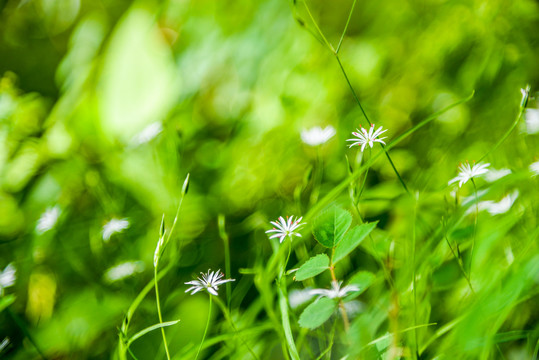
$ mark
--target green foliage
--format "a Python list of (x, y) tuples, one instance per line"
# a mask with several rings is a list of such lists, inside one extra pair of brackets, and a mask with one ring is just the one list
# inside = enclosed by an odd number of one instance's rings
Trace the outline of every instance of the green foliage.
[(346, 297), (346, 301), (352, 300), (352, 299), (357, 297), (366, 290), (374, 283), (376, 279), (376, 275), (370, 272), (366, 271), (360, 271), (351, 277), (348, 282), (349, 285), (356, 285), (359, 289), (359, 291), (354, 292), (350, 295)]
[(328, 269), (330, 261), (329, 257), (325, 254), (319, 254), (313, 257), (312, 257), (303, 264), (298, 270), (295, 275), (295, 281), (302, 281), (308, 279), (317, 275)]
[(371, 232), (377, 226), (377, 221), (372, 223), (364, 224), (356, 226), (353, 228), (346, 234), (341, 242), (339, 242), (335, 248), (335, 252), (333, 256), (333, 264), (337, 264), (341, 260), (351, 253), (353, 250), (357, 248), (360, 244)]
[(313, 234), (316, 240), (322, 245), (328, 248), (331, 248), (335, 246), (342, 240), (352, 221), (352, 217), (349, 212), (339, 207), (334, 205), (320, 214), (314, 221), (313, 226)]
[[(194, 359), (200, 346), (199, 359), (387, 359), (401, 357), (424, 359), (537, 359), (539, 332), (537, 277), (539, 245), (538, 171), (539, 5), (534, 0), (420, 1), (193, 1), (0, 1), (0, 269), (11, 263), (17, 270), (13, 285), (9, 274), (0, 274), (0, 333), (10, 341), (0, 353), (1, 359), (166, 359), (164, 338), (172, 359)], [(186, 294), (186, 282), (209, 269), (221, 269), (234, 281), (220, 287), (212, 314), (206, 293)], [(303, 215), (301, 235), (281, 244), (266, 237), (270, 219)], [(372, 124), (386, 128), (385, 146), (348, 147), (352, 131)], [(457, 165), (465, 160), (490, 163), (489, 172), (460, 187), (447, 183), (457, 175)], [(302, 130), (332, 125), (336, 133), (323, 144), (312, 146), (302, 140)], [(338, 298), (312, 298), (312, 290)], [(160, 309), (156, 308), (155, 284), (159, 287)]]
[(324, 297), (322, 297), (311, 304), (303, 311), (299, 319), (299, 326), (310, 329), (314, 329), (318, 327), (328, 320), (329, 318), (334, 312), (338, 304), (334, 300)]

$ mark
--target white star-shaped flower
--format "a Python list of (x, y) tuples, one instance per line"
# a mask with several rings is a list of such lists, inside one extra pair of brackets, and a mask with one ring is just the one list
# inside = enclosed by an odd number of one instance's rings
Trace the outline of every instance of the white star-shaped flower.
[(301, 133), (301, 138), (304, 143), (311, 146), (315, 146), (320, 145), (326, 143), (330, 139), (336, 134), (336, 130), (330, 125), (329, 125), (322, 129), (322, 128), (318, 126), (308, 129), (304, 129)]
[(300, 217), (296, 220), (294, 220), (294, 216), (287, 217), (286, 221), (282, 216), (276, 221), (271, 221), (270, 223), (275, 226), (273, 229), (265, 231), (268, 234), (275, 233), (269, 237), (270, 239), (278, 237), (281, 244), (287, 236), (288, 236), (292, 242), (293, 236), (301, 237), (302, 235), (296, 231), (306, 223), (300, 223), (303, 217)]
[(487, 167), (491, 164), (487, 163), (485, 164), (479, 163), (472, 166), (467, 162), (459, 165), (459, 169), (460, 171), (457, 177), (454, 178), (449, 181), (448, 184), (449, 185), (456, 182), (459, 182), (459, 187), (460, 187), (472, 178), (477, 177), (488, 172)]
[(337, 298), (339, 299), (345, 297), (348, 293), (358, 291), (361, 289), (355, 285), (348, 285), (341, 288), (342, 281), (338, 282), (336, 281), (332, 281), (332, 289), (316, 289), (310, 290), (310, 294), (314, 295), (318, 295), (327, 297), (331, 299)]
[(388, 130), (382, 130), (383, 128), (382, 126), (375, 130), (375, 125), (371, 123), (371, 126), (368, 132), (360, 124), (360, 129), (357, 129), (357, 132), (352, 132), (352, 134), (358, 138), (348, 139), (346, 140), (354, 142), (348, 147), (350, 148), (356, 145), (361, 147), (361, 151), (363, 152), (367, 144), (372, 148), (375, 141), (385, 145), (385, 142), (382, 140), (387, 137), (377, 138), (382, 134)]
[(202, 290), (207, 290), (211, 294), (217, 296), (218, 294), (218, 286), (228, 282), (235, 281), (235, 279), (221, 279), (224, 275), (220, 270), (213, 272), (209, 269), (207, 274), (201, 273), (201, 277), (199, 277), (195, 280), (184, 283), (187, 285), (193, 285), (189, 288), (185, 292), (191, 291), (191, 295), (192, 295)]
[(129, 222), (126, 218), (122, 219), (113, 218), (105, 224), (102, 229), (102, 237), (105, 242), (108, 241), (113, 234), (121, 232), (129, 227)]

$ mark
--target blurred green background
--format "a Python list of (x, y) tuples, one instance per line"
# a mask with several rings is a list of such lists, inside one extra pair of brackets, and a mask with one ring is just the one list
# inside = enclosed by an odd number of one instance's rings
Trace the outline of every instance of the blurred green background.
[[(186, 295), (183, 283), (202, 270), (224, 268), (224, 252), (217, 228), (218, 213), (226, 216), (231, 248), (235, 295), (232, 300), (238, 315), (259, 303), (252, 277), (237, 273), (272, 253), (264, 232), (278, 215), (303, 214), (308, 208), (308, 195), (298, 203), (293, 194), (312, 165), (323, 164), (322, 196), (347, 176), (346, 155), (353, 160), (358, 149), (348, 149), (345, 141), (360, 124), (367, 125), (332, 54), (304, 29), (314, 30), (302, 4), (281, 0), (260, 1), (170, 0), (166, 1), (0, 0), (0, 270), (12, 262), (17, 270), (17, 281), (4, 293), (16, 295), (14, 303), (0, 314), (0, 341), (8, 335), (12, 344), (0, 355), (15, 359), (40, 359), (25, 330), (50, 359), (100, 359), (113, 357), (123, 316), (136, 295), (153, 276), (153, 255), (163, 212), (170, 227), (185, 174), (191, 173), (190, 189), (183, 206), (175, 238), (183, 244), (181, 260), (162, 281), (161, 290), (165, 321), (180, 318), (182, 323), (167, 330), (174, 355), (199, 343), (207, 315), (207, 297)], [(539, 3), (530, 0), (406, 1), (358, 1), (339, 55), (371, 121), (388, 129), (388, 142), (431, 114), (476, 91), (473, 99), (452, 109), (390, 151), (392, 159), (410, 189), (422, 195), (426, 219), (436, 226), (451, 196), (446, 182), (455, 176), (458, 162), (477, 160), (509, 129), (518, 111), (521, 88), (530, 83), (533, 93), (539, 84)], [(373, 198), (361, 207), (367, 219), (380, 220), (379, 227), (398, 244), (409, 236), (411, 206), (388, 162), (380, 157), (370, 173), (364, 198)], [(521, 210), (503, 219), (483, 220), (485, 236), (511, 243), (512, 239), (537, 228), (537, 180), (523, 180)], [(539, 139), (520, 126), (489, 160), (492, 167), (523, 171), (539, 157)], [(433, 322), (454, 319), (458, 300), (443, 293), (458, 276), (458, 267), (440, 260), (437, 277), (428, 287)], [(514, 270), (490, 263), (487, 249), (477, 266), (487, 266), (485, 276), (509, 273), (515, 287), (537, 287), (537, 245), (517, 245), (527, 260)], [(330, 42), (337, 43), (347, 18), (351, 1), (309, 1), (314, 16)], [(338, 134), (322, 147), (315, 149), (301, 142), (300, 130), (317, 125), (334, 125)], [(535, 329), (528, 339), (537, 339), (538, 297), (530, 297), (522, 306), (515, 328)], [(463, 358), (477, 358), (478, 345), (455, 335), (432, 349), (431, 357), (458, 345)], [(164, 355), (158, 331), (131, 346), (141, 360)], [(157, 322), (154, 297), (151, 292), (131, 325), (139, 329)], [(529, 345), (520, 338), (502, 350), (509, 359), (529, 358)], [(257, 347), (276, 360), (282, 356), (274, 336), (260, 337)], [(104, 240), (102, 228), (111, 219), (128, 219), (129, 227)], [(132, 265), (130, 276), (111, 279), (109, 269), (126, 262)], [(495, 188), (496, 200), (516, 186), (517, 179)], [(353, 259), (351, 267), (362, 268), (365, 252)], [(408, 256), (396, 254), (396, 269)], [(491, 245), (502, 253), (506, 243)], [(470, 195), (473, 189), (465, 186), (461, 194)], [(446, 247), (441, 256), (450, 261)], [(41, 222), (47, 210), (49, 223)]]

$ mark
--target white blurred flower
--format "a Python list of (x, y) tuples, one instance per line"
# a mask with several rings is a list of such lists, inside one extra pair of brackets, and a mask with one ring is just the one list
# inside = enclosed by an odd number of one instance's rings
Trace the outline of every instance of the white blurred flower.
[(7, 337), (3, 339), (1, 343), (0, 341), (0, 353), (2, 353), (2, 351), (10, 344), (10, 340), (9, 337)]
[(468, 181), (472, 179), (488, 172), (487, 167), (491, 164), (487, 163), (485, 164), (479, 163), (472, 166), (467, 162), (463, 164), (460, 164), (459, 169), (460, 171), (457, 177), (454, 178), (449, 181), (448, 184), (449, 185), (455, 182), (459, 182), (459, 188)]
[(537, 109), (527, 108), (525, 114), (526, 133), (531, 135), (539, 133), (539, 109)]
[(116, 233), (120, 233), (124, 230), (128, 228), (130, 224), (127, 218), (121, 219), (112, 218), (112, 219), (105, 224), (102, 229), (102, 237), (105, 242), (106, 242), (110, 239), (112, 235)]
[(345, 310), (349, 317), (352, 317), (363, 311), (365, 307), (363, 303), (357, 300), (352, 300), (354, 301), (349, 301), (344, 303)]
[(346, 296), (350, 292), (360, 291), (360, 288), (355, 285), (348, 285), (342, 288), (341, 287), (342, 281), (338, 282), (336, 281), (332, 281), (332, 289), (314, 289), (309, 291), (313, 295), (318, 295), (327, 297), (331, 299), (336, 298), (342, 298)]
[(539, 161), (538, 161), (529, 165), (529, 170), (533, 173), (532, 177), (538, 176), (539, 174)]
[(200, 277), (193, 281), (185, 282), (186, 285), (193, 285), (189, 288), (185, 292), (191, 291), (191, 295), (192, 295), (202, 290), (207, 290), (211, 294), (217, 296), (218, 294), (218, 286), (228, 282), (235, 281), (235, 279), (221, 279), (224, 275), (220, 270), (213, 272), (209, 269), (206, 274), (202, 273)]
[(287, 236), (289, 237), (292, 242), (294, 236), (301, 237), (302, 235), (295, 231), (299, 229), (299, 228), (306, 223), (300, 223), (303, 217), (300, 217), (294, 221), (294, 216), (287, 217), (286, 221), (282, 216), (276, 221), (271, 221), (270, 223), (275, 226), (274, 228), (266, 231), (267, 234), (276, 233), (269, 237), (270, 239), (278, 237), (281, 244)]
[[(488, 211), (492, 216), (502, 214), (508, 212), (511, 208), (516, 199), (519, 197), (519, 193), (517, 189), (510, 194), (501, 199), (499, 202), (496, 202), (491, 200), (483, 201), (479, 202), (478, 207), (479, 211)], [(470, 207), (466, 213), (471, 213), (475, 211), (475, 207)]]
[(16, 278), (16, 270), (13, 264), (11, 263), (6, 266), (6, 268), (1, 272), (0, 273), (0, 295), (3, 294), (3, 289), (14, 285)]
[(311, 293), (312, 288), (307, 288), (303, 289), (295, 289), (290, 291), (288, 296), (289, 304), (292, 309), (294, 309), (309, 301), (309, 300), (315, 295)]
[(110, 268), (105, 272), (104, 277), (107, 282), (111, 283), (125, 278), (136, 273), (140, 273), (144, 271), (145, 265), (144, 267), (144, 262), (140, 261), (128, 261), (119, 264)]
[(372, 124), (368, 132), (360, 124), (360, 129), (357, 129), (357, 132), (352, 132), (352, 134), (358, 138), (348, 139), (346, 140), (354, 142), (348, 147), (350, 148), (356, 145), (361, 147), (362, 153), (367, 144), (372, 148), (374, 142), (378, 142), (384, 144), (386, 143), (382, 140), (387, 137), (377, 138), (382, 134), (387, 131), (387, 129), (382, 131), (383, 127), (382, 126), (375, 130), (374, 129), (376, 125)]
[(131, 139), (131, 144), (137, 146), (149, 142), (159, 135), (163, 131), (163, 127), (161, 122), (157, 121), (148, 125)]
[(318, 126), (308, 129), (304, 129), (301, 133), (301, 138), (304, 143), (313, 146), (324, 144), (336, 134), (336, 130), (330, 125), (329, 125), (322, 129), (322, 128)]
[(36, 231), (40, 234), (44, 233), (52, 229), (56, 224), (61, 212), (58, 206), (50, 207), (45, 210), (45, 211), (40, 217), (37, 223), (36, 227)]
[(512, 173), (512, 171), (508, 169), (502, 169), (498, 170), (494, 169), (491, 169), (486, 173), (484, 177), (486, 181), (491, 182), (493, 182), (500, 179)]

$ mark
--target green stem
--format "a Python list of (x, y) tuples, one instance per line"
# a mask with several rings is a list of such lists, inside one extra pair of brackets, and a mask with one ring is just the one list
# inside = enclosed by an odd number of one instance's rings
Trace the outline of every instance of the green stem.
[(279, 305), (281, 312), (281, 321), (284, 332), (289, 355), (293, 360), (300, 360), (299, 354), (296, 347), (293, 336), (290, 324), (290, 321), (288, 313), (288, 305), (286, 289), (286, 284), (283, 284), (283, 278), (278, 281), (278, 289)]
[(8, 307), (6, 310), (8, 314), (13, 320), (16, 324), (21, 330), (35, 349), (40, 356), (43, 360), (47, 360), (47, 358), (44, 354), (31, 334), (21, 318)]
[[(227, 276), (230, 276), (231, 272), (230, 251), (230, 246), (229, 237), (226, 232), (225, 225), (225, 218), (223, 214), (219, 214), (218, 219), (218, 223), (219, 233), (224, 245), (225, 259), (225, 271)], [(231, 296), (231, 283), (228, 281), (225, 285), (226, 289), (227, 301), (227, 307), (230, 308)]]
[[(447, 231), (444, 231), (444, 237), (450, 249), (453, 256), (457, 262), (461, 271), (469, 286), (472, 293), (475, 294), (475, 293), (469, 278), (467, 275), (461, 260), (459, 258), (451, 245), (447, 236)], [(445, 230), (445, 223), (443, 217), (442, 219), (443, 225)]]
[(208, 331), (211, 318), (212, 304), (212, 296), (211, 294), (207, 294), (209, 295), (209, 305), (208, 316), (206, 325), (201, 342), (197, 351), (195, 358), (195, 360), (198, 358), (200, 352)]
[(493, 147), (491, 147), (489, 151), (484, 155), (480, 158), (478, 162), (480, 162), (493, 152), (503, 143), (516, 127), (518, 124), (524, 113), (526, 108), (524, 103), (524, 106), (521, 105), (521, 106), (518, 113), (516, 118), (512, 125), (508, 130)]
[(336, 53), (335, 49), (333, 47), (328, 41), (323, 33), (319, 27), (312, 14), (309, 7), (305, 1), (304, 3), (305, 7), (308, 14), (318, 33), (321, 37), (323, 41), (326, 46), (331, 52)]
[(340, 39), (335, 52), (338, 53), (340, 49), (349, 25), (357, 0), (354, 0), (349, 13), (346, 24), (343, 31)]
[[(159, 294), (158, 285), (158, 281), (157, 272), (158, 262), (154, 268), (154, 281), (156, 297), (157, 310), (158, 314), (159, 322), (161, 323), (163, 322), (162, 317)], [(165, 332), (164, 327), (161, 327), (161, 332), (163, 340), (163, 342), (166, 354), (168, 360), (170, 360), (170, 355), (167, 343), (166, 335)]]
[(417, 330), (417, 303), (416, 280), (416, 230), (417, 208), (417, 204), (418, 200), (416, 197), (416, 201), (414, 206), (414, 210), (412, 238), (412, 256), (413, 276), (412, 280), (413, 294), (413, 313), (414, 319), (413, 323), (414, 329), (415, 357), (417, 360), (419, 357), (419, 352)]
[(472, 242), (470, 259), (469, 270), (469, 279), (471, 279), (472, 265), (476, 238), (477, 228), (479, 209), (478, 205), (479, 205), (478, 201), (477, 188), (475, 182), (473, 178), (471, 178), (472, 183), (474, 188), (475, 201), (476, 209), (474, 224), (474, 228)]
[(257, 356), (249, 345), (245, 340), (240, 334), (235, 325), (230, 314), (229, 310), (221, 300), (217, 297), (215, 297), (215, 301), (217, 304), (221, 309), (225, 317), (230, 324), (232, 328), (237, 335), (240, 340), (247, 348), (253, 357), (253, 358), (258, 360)]

